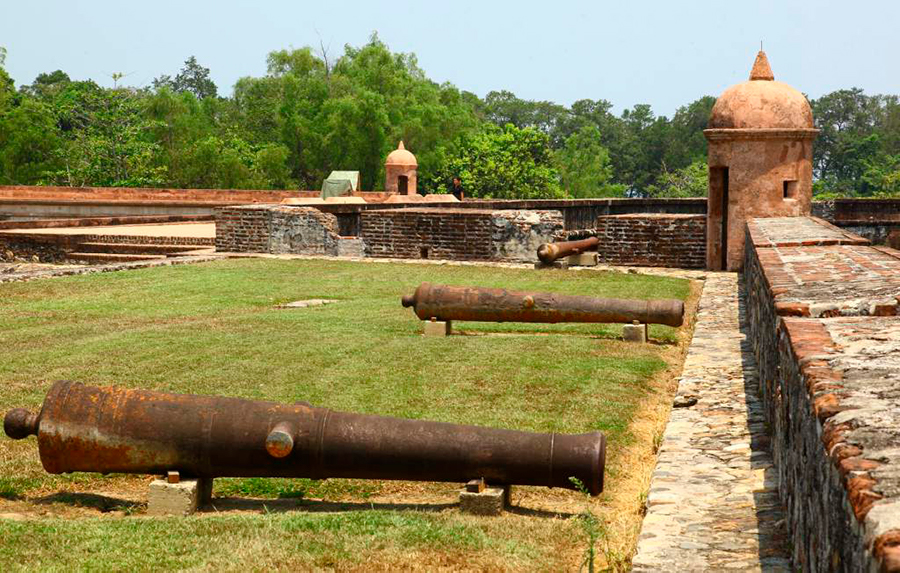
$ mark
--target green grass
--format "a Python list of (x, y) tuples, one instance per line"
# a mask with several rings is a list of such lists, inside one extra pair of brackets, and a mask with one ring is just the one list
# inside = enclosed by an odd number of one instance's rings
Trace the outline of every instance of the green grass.
[[(534, 271), (498, 268), (316, 261), (232, 260), (219, 262), (0, 285), (0, 407), (38, 407), (52, 382), (59, 379), (188, 393), (225, 395), (290, 402), (302, 400), (334, 409), (545, 432), (606, 431), (609, 440), (610, 474), (615, 472), (615, 452), (629, 442), (628, 427), (639, 401), (650, 391), (649, 379), (666, 366), (659, 345), (632, 346), (617, 341), (619, 325), (453, 323), (462, 335), (441, 339), (420, 337), (421, 323), (399, 301), (422, 281), (614, 297), (687, 298), (688, 281), (621, 273)], [(247, 531), (272, 531), (274, 546), (264, 549), (261, 562), (276, 567), (353, 567), (369, 542), (384, 547), (372, 550), (388, 556), (429, 547), (437, 553), (503, 555), (514, 561), (522, 556), (548, 556), (537, 541), (521, 534), (510, 546), (471, 521), (451, 514), (368, 511), (361, 514), (217, 517), (192, 520), (42, 520), (24, 523), (0, 522), (0, 565), (18, 563), (12, 556), (20, 547), (29, 568), (71, 569), (58, 545), (72, 548), (88, 560), (78, 567), (106, 569), (135, 568), (137, 556), (127, 547), (180, 531), (179, 539), (144, 554), (146, 568), (234, 566)], [(76, 505), (65, 492), (118, 490), (144, 487), (134, 478), (81, 474), (49, 476), (40, 469), (34, 438), (21, 442), (0, 439), (0, 504), (7, 500)], [(216, 481), (216, 495), (273, 498), (319, 498), (365, 502), (382, 492), (384, 483), (358, 480), (289, 480), (231, 479)], [(336, 298), (337, 304), (303, 309), (276, 309), (277, 304), (309, 298)], [(312, 531), (341, 523), (338, 533), (308, 535), (306, 546), (291, 528)], [(651, 327), (651, 337), (664, 343), (675, 340), (674, 328)], [(235, 559), (218, 561), (198, 548), (213, 543)], [(366, 520), (382, 524), (387, 535), (366, 533)], [(101, 511), (123, 510), (112, 502), (94, 501)], [(140, 507), (126, 506), (124, 511), (140, 514)], [(528, 531), (535, 525), (519, 524), (517, 530)]]

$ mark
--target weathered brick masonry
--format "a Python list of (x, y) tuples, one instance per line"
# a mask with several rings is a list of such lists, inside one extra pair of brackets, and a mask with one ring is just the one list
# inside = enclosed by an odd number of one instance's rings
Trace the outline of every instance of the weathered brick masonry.
[(408, 208), (404, 209), (367, 211), (361, 214), (360, 234), (368, 257), (423, 258), (467, 260), (533, 261), (539, 244), (550, 241), (563, 227), (563, 216), (557, 211), (535, 211), (459, 209), (447, 208)]
[(865, 240), (814, 218), (752, 219), (747, 228), (744, 274), (750, 340), (759, 363), (760, 386), (773, 439), (773, 450), (793, 541), (794, 564), (798, 569), (818, 571), (900, 571), (900, 329), (900, 317), (896, 317), (900, 287), (900, 253), (888, 248), (868, 246)]
[(342, 238), (338, 233), (338, 224), (336, 216), (311, 207), (292, 207), (276, 205), (249, 205), (216, 209), (216, 247), (217, 251), (341, 255), (345, 254), (358, 255), (361, 251), (358, 238)]
[(596, 235), (601, 239), (598, 249), (598, 256), (601, 262), (613, 265), (629, 265), (680, 268), (704, 268), (706, 260), (706, 215), (642, 213), (600, 216), (596, 222), (596, 228), (561, 234), (558, 238), (562, 240), (572, 240)]

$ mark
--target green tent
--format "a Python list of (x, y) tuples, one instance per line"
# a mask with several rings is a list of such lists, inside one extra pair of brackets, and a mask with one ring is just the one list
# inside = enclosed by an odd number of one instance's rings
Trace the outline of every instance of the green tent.
[(358, 189), (360, 177), (358, 171), (333, 171), (323, 183), (321, 197), (324, 199), (330, 197), (336, 197), (350, 194)]

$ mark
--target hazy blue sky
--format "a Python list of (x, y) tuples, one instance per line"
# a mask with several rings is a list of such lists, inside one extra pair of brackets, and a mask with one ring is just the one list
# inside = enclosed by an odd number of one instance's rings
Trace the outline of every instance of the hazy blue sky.
[(515, 1), (353, 1), (145, 0), (30, 0), (23, 2), (0, 0), (0, 45), (8, 49), (6, 68), (18, 84), (31, 82), (38, 73), (62, 69), (78, 80), (89, 78), (108, 86), (112, 72), (130, 73), (123, 83), (141, 86), (163, 73), (174, 75), (191, 54), (210, 70), (222, 93), (229, 93), (238, 77), (264, 74), (266, 53), (276, 49), (319, 44), (319, 36), (334, 55), (342, 54), (344, 44), (362, 45), (373, 30), (395, 51), (414, 52), (429, 78), (483, 95), (492, 90), (509, 89), (522, 98), (554, 101), (567, 105), (580, 98), (608, 99), (618, 111), (638, 103), (650, 103), (657, 114), (671, 115), (677, 107), (706, 94), (717, 95), (727, 86), (746, 79), (761, 39), (777, 79), (790, 83), (813, 98), (837, 89), (858, 86), (870, 93), (900, 93), (900, 3), (896, 0), (859, 1), (835, 0), (740, 1), (735, 0), (629, 1), (560, 0), (547, 2)]

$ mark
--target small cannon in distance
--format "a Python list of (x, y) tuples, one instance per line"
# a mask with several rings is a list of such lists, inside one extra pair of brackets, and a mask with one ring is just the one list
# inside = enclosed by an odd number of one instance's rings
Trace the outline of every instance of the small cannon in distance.
[(576, 489), (569, 477), (578, 478), (593, 496), (602, 492), (606, 442), (604, 434), (598, 431), (577, 435), (537, 433), (334, 411), (299, 402), (292, 405), (227, 397), (187, 395), (110, 387), (93, 387), (61, 380), (50, 389), (38, 414), (20, 408), (9, 411), (4, 418), (4, 432), (15, 440), (37, 435), (41, 463), (48, 473), (75, 472), (162, 474), (173, 470), (190, 477), (273, 477), (336, 478), (460, 482), (481, 478), (491, 485), (529, 485)]
[(537, 255), (541, 263), (550, 264), (563, 257), (574, 255), (596, 249), (600, 241), (598, 237), (594, 236), (580, 240), (541, 244), (537, 250)]
[(422, 283), (413, 294), (402, 297), (402, 305), (413, 309), (418, 318), (425, 320), (435, 319), (442, 321), (520, 322), (543, 323), (575, 322), (586, 323), (617, 323), (630, 324), (636, 321), (645, 324), (660, 324), (677, 327), (683, 324), (684, 303), (676, 299), (653, 299), (649, 300), (598, 298), (584, 296), (537, 292), (518, 292), (501, 289), (476, 287), (459, 287)]

